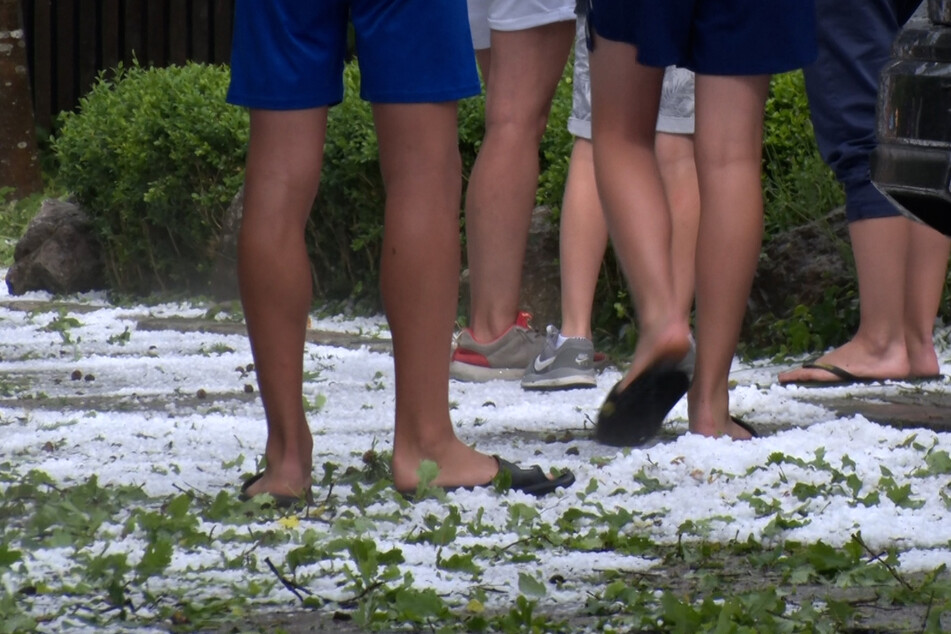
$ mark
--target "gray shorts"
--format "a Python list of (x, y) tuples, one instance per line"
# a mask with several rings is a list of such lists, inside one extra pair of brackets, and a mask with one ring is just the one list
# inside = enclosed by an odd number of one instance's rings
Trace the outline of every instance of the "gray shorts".
[[(665, 71), (656, 131), (674, 134), (694, 134), (694, 73), (686, 69), (670, 66)], [(567, 128), (572, 135), (591, 140), (591, 104), (588, 53), (585, 37), (584, 18), (578, 17), (576, 29), (572, 111)]]

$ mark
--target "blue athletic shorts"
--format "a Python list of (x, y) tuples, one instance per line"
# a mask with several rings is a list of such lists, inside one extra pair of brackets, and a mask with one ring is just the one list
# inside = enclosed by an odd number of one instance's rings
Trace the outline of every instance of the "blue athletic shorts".
[(353, 22), (361, 77), (361, 98), (376, 103), (430, 103), (452, 101), (479, 94), (480, 86), (471, 45), (466, 0), (236, 0), (230, 83), (227, 99), (230, 103), (257, 109), (280, 110), (305, 109), (336, 104), (343, 100), (343, 71), (347, 42), (348, 19)]
[(817, 54), (815, 6), (813, 0), (587, 0), (590, 4), (590, 22), (593, 30), (599, 37), (631, 44), (637, 48), (638, 62), (646, 66), (663, 67), (675, 65), (708, 75), (755, 75), (780, 73), (803, 67), (814, 60)]

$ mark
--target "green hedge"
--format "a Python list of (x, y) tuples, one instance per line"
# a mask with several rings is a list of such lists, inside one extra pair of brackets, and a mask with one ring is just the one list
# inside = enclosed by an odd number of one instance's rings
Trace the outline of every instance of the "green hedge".
[(53, 142), (61, 182), (91, 216), (103, 245), (108, 275), (114, 290), (136, 293), (169, 288), (204, 289), (221, 222), (228, 205), (242, 183), (248, 133), (247, 111), (227, 105), (224, 98), (230, 76), (226, 67), (190, 64), (160, 69), (135, 66), (101, 74), (92, 90), (82, 100), (78, 111), (64, 114)]
[(844, 203), (844, 195), (832, 172), (820, 158), (814, 136), (802, 73), (798, 71), (775, 76), (772, 81), (770, 94), (766, 106), (766, 121), (764, 130), (763, 175), (767, 238), (773, 233), (826, 216), (830, 210)]

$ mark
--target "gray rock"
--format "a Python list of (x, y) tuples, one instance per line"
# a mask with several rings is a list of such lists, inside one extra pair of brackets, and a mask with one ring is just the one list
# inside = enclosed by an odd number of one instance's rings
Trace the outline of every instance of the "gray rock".
[(533, 314), (533, 324), (536, 329), (543, 330), (547, 324), (561, 325), (561, 292), (559, 238), (559, 228), (557, 223), (553, 221), (551, 209), (541, 206), (533, 211), (523, 271), (521, 293), (521, 309)]
[(762, 314), (783, 314), (793, 305), (812, 306), (822, 302), (825, 294), (829, 288), (847, 289), (855, 288), (856, 280), (847, 225), (843, 208), (831, 210), (827, 216), (777, 235), (763, 245), (750, 299), (748, 318), (753, 319)]
[[(551, 209), (540, 205), (533, 212), (523, 269), (519, 309), (531, 313), (533, 317), (532, 324), (537, 330), (543, 330), (547, 324), (561, 325), (561, 300), (559, 250), (559, 232), (557, 223), (553, 222)], [(469, 271), (467, 267), (462, 272), (460, 279), (460, 313), (470, 316)]]
[(39, 212), (29, 224), (24, 234), (15, 247), (14, 262), (7, 275), (6, 280), (9, 292), (13, 295), (18, 295), (31, 291), (43, 290), (59, 294), (75, 293), (104, 288), (104, 270), (100, 246), (95, 236), (88, 216), (74, 203), (50, 199), (43, 202)]

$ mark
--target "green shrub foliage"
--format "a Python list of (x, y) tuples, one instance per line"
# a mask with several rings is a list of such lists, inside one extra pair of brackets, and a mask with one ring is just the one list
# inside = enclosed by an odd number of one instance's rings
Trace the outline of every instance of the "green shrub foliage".
[(775, 76), (772, 81), (770, 94), (766, 106), (764, 134), (763, 172), (767, 235), (783, 229), (804, 224), (814, 219), (826, 217), (831, 210), (844, 203), (844, 195), (832, 172), (821, 159), (815, 140), (802, 72), (798, 71)]
[(136, 293), (168, 288), (200, 290), (206, 281), (223, 216), (242, 181), (248, 134), (248, 112), (225, 103), (229, 74), (225, 67), (190, 64), (160, 69), (135, 66), (100, 75), (93, 89), (82, 100), (78, 111), (65, 114), (53, 143), (63, 185), (74, 195), (91, 216), (103, 245), (111, 284), (117, 290)]

